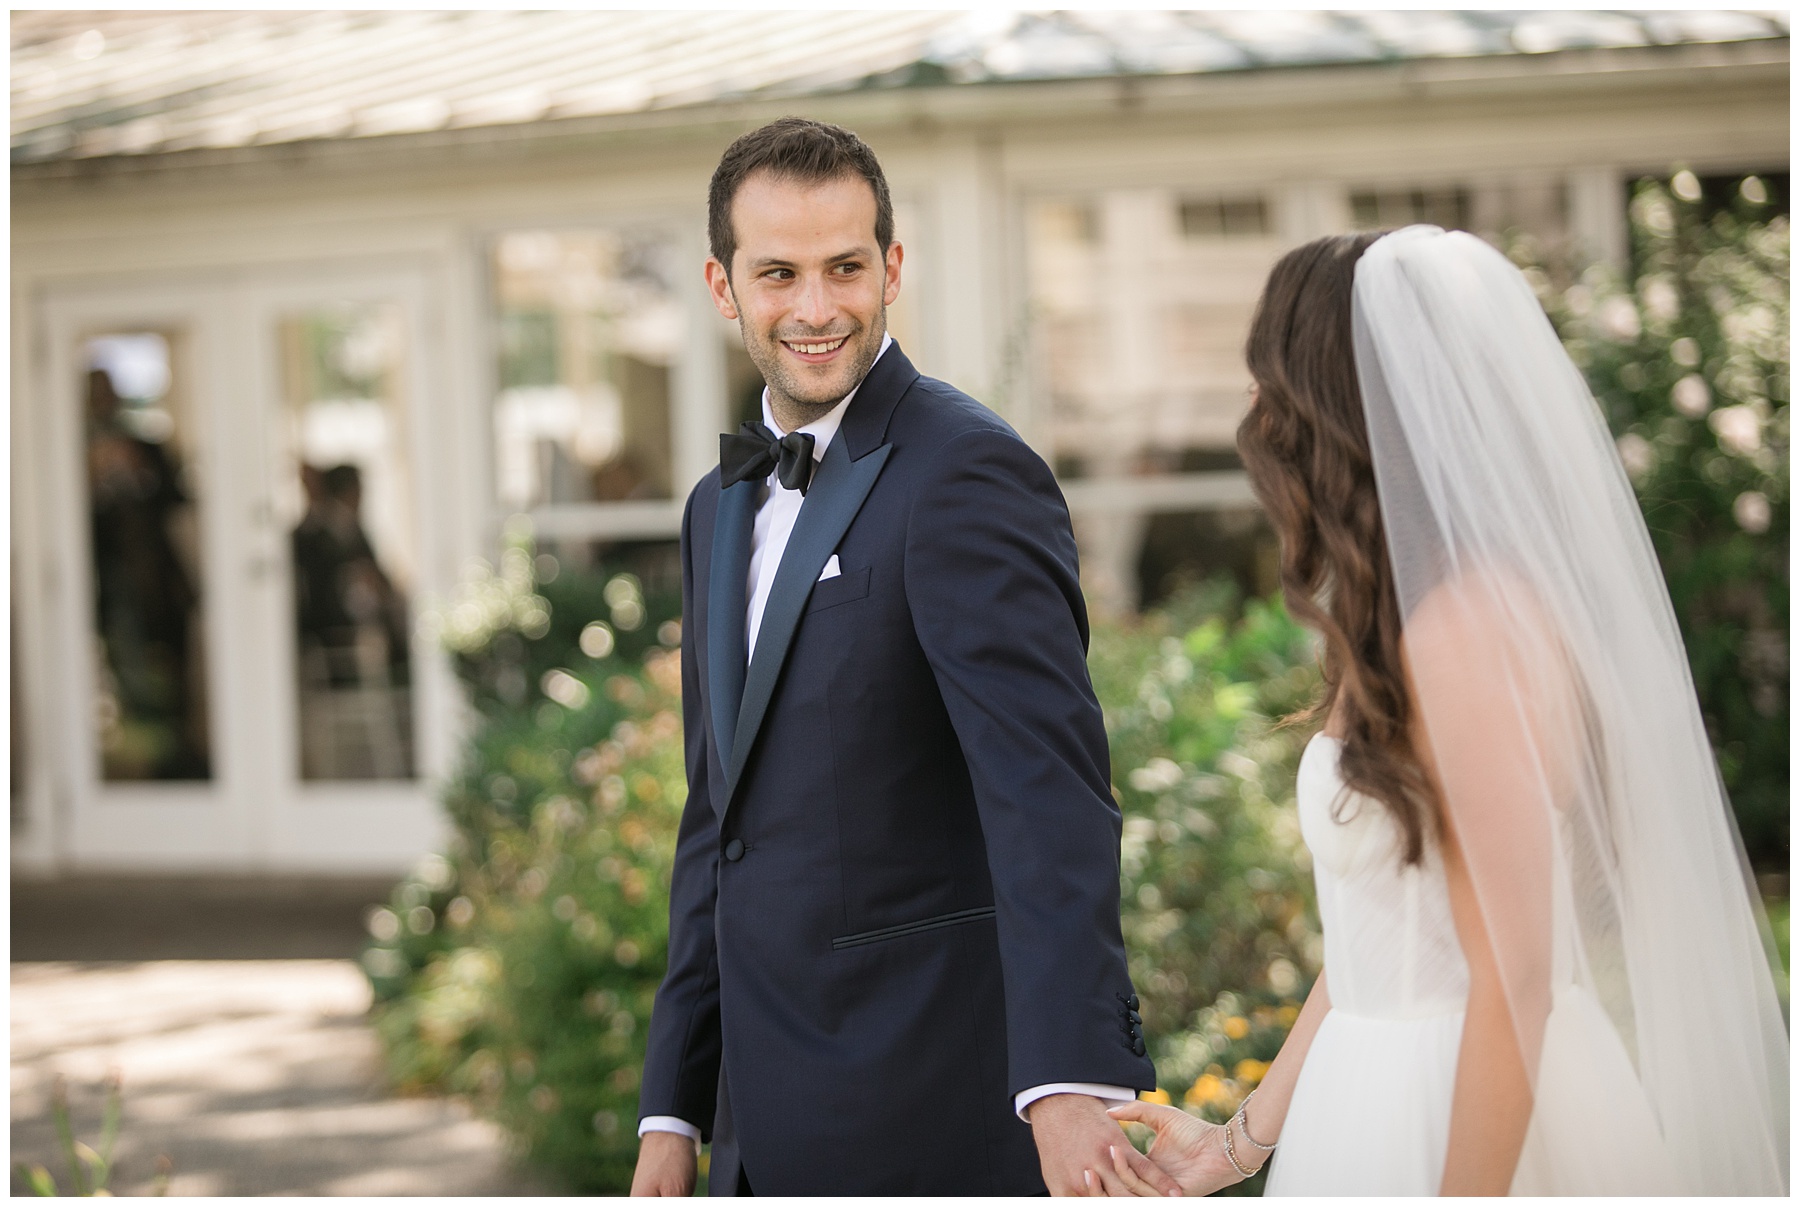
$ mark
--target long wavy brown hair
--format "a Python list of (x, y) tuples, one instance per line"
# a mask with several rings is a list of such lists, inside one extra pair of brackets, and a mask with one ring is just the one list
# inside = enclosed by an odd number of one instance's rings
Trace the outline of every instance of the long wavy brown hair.
[(1342, 731), (1341, 775), (1346, 786), (1382, 802), (1404, 832), (1404, 862), (1420, 862), (1428, 836), (1436, 836), (1439, 817), (1434, 795), (1410, 739), (1412, 712), (1400, 655), (1401, 616), (1385, 537), (1352, 344), (1352, 292), (1357, 261), (1379, 232), (1322, 238), (1289, 252), (1274, 266), (1256, 310), (1245, 353), (1257, 395), (1237, 434), (1238, 448), (1256, 494), (1272, 521), (1280, 543), (1280, 580), (1290, 612), (1323, 635), (1323, 693), (1317, 703), (1294, 719), (1303, 722), (1336, 715)]

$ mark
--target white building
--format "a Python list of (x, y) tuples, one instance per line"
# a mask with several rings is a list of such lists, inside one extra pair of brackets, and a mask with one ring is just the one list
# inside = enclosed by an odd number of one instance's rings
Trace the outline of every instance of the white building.
[(1130, 608), (1171, 541), (1254, 560), (1255, 511), (1229, 449), (1247, 383), (1238, 352), (1262, 275), (1282, 249), (1320, 234), (1421, 220), (1529, 235), (1586, 259), (1623, 260), (1627, 182), (1684, 165), (1702, 176), (1788, 172), (1788, 25), (1784, 14), (1381, 13), (789, 14), (784, 13), (13, 13), (12, 342), (13, 861), (21, 873), (101, 868), (344, 873), (396, 870), (442, 839), (432, 784), (452, 763), (459, 710), (453, 676), (412, 623), (524, 511), (542, 540), (574, 552), (600, 541), (673, 539), (682, 499), (757, 384), (734, 331), (712, 312), (702, 285), (705, 181), (727, 141), (764, 120), (795, 111), (855, 128), (879, 151), (895, 192), (907, 277), (891, 326), (918, 364), (997, 406), (1056, 466), (1075, 514), (1095, 605)]

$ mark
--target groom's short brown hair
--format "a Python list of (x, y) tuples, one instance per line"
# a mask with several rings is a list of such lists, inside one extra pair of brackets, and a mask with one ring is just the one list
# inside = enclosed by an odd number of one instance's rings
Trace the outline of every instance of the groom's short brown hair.
[(754, 172), (767, 171), (780, 178), (806, 183), (819, 183), (847, 176), (857, 176), (868, 182), (876, 201), (875, 238), (882, 255), (893, 242), (893, 211), (889, 189), (876, 155), (855, 133), (835, 125), (793, 116), (784, 117), (739, 137), (726, 149), (712, 177), (709, 190), (709, 239), (711, 253), (725, 268), (729, 277), (736, 241), (731, 221), (731, 206), (744, 181)]

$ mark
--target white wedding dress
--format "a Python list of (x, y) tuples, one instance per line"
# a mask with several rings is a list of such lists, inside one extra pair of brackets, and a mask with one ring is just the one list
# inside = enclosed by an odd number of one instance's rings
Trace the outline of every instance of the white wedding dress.
[[(1354, 356), (1419, 737), (1453, 831), (1533, 1090), (1533, 1113), (1511, 1189), (1518, 1194), (1786, 1195), (1788, 1184), (1788, 1036), (1766, 935), (1654, 548), (1603, 414), (1520, 270), (1476, 236), (1417, 225), (1373, 240), (1357, 259), (1350, 311)], [(1305, 753), (1297, 783), (1301, 826), (1315, 863), (1330, 1004), (1300, 1072), (1267, 1189), (1276, 1194), (1435, 1194), (1448, 1150), (1468, 977), (1439, 860), (1403, 867), (1398, 828), (1378, 801), (1341, 796), (1338, 742), (1319, 736)]]
[[(1303, 755), (1296, 784), (1300, 822), (1314, 864), (1331, 1007), (1312, 1043), (1298, 1078), (1265, 1193), (1272, 1195), (1436, 1195), (1445, 1161), (1469, 976), (1452, 918), (1442, 863), (1430, 850), (1421, 866), (1402, 866), (1399, 827), (1376, 801), (1343, 790), (1336, 739), (1320, 733)], [(1591, 994), (1559, 975), (1543, 1043), (1532, 1122), (1513, 1186), (1514, 1194), (1667, 1194), (1679, 1191), (1660, 1131), (1619, 1034)]]

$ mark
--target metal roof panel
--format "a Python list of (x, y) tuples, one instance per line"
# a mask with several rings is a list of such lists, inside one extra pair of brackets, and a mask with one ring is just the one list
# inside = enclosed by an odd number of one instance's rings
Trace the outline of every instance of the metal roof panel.
[(960, 84), (1210, 72), (1452, 56), (1530, 54), (1561, 49), (1787, 38), (1790, 23), (1783, 12), (1530, 12), (1104, 11), (1009, 13), (937, 11), (752, 12), (410, 11), (368, 12), (14, 12), (11, 16), (13, 162), (394, 135), (665, 109), (752, 96), (804, 96), (858, 88), (899, 88), (920, 81)]

